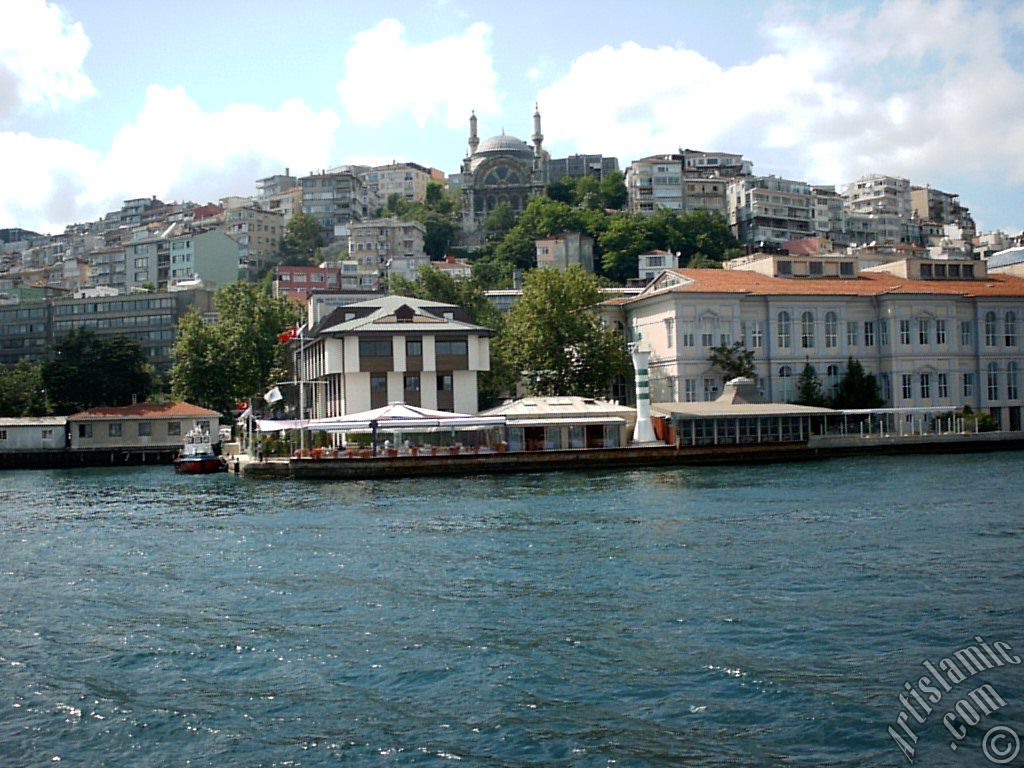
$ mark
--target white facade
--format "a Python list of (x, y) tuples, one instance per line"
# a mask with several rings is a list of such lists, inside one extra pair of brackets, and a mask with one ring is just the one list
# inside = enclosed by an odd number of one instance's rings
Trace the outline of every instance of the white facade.
[(910, 220), (912, 210), (910, 181), (905, 178), (876, 174), (872, 174), (862, 177), (848, 186), (844, 193), (847, 208), (851, 213), (864, 214), (891, 214)]
[(40, 417), (38, 418), (0, 418), (0, 452), (16, 452), (50, 450), (62, 450), (65, 446), (67, 417)]
[(652, 401), (707, 401), (715, 399), (723, 384), (723, 375), (707, 362), (712, 347), (739, 341), (755, 353), (758, 388), (773, 402), (791, 401), (796, 395), (796, 381), (806, 361), (816, 367), (826, 395), (833, 394), (851, 356), (877, 377), (883, 398), (892, 406), (965, 406), (994, 413), (1004, 428), (1021, 429), (1021, 380), (1024, 358), (1024, 280), (991, 276), (973, 281), (914, 280), (884, 273), (863, 273), (859, 280), (774, 278), (750, 271), (684, 270), (665, 273), (636, 299), (620, 305), (619, 317), (632, 341), (639, 341), (651, 351), (650, 373)]
[(305, 366), (305, 380), (314, 382), (311, 409), (315, 417), (329, 417), (368, 410), (399, 401), (426, 408), (466, 413), (478, 412), (478, 374), (490, 368), (489, 330), (471, 323), (459, 307), (400, 296), (387, 296), (348, 304), (333, 311), (312, 328), (298, 363)]
[(809, 237), (815, 230), (815, 205), (810, 186), (806, 183), (773, 176), (739, 178), (729, 185), (727, 195), (728, 214), (727, 219), (734, 235), (743, 243), (773, 242), (780, 243)]
[(749, 175), (753, 165), (739, 154), (690, 150), (686, 149), (676, 154), (657, 155), (634, 161), (626, 170), (625, 181), (629, 195), (629, 211), (634, 212), (651, 213), (660, 209), (683, 211), (710, 211), (720, 213), (725, 219), (727, 212), (727, 189), (730, 178)]

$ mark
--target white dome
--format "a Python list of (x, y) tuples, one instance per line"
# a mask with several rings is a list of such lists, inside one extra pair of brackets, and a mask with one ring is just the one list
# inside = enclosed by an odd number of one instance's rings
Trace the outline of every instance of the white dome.
[(488, 153), (524, 153), (531, 154), (532, 150), (525, 142), (511, 135), (502, 134), (502, 135), (492, 137), (485, 140), (480, 144), (475, 154)]

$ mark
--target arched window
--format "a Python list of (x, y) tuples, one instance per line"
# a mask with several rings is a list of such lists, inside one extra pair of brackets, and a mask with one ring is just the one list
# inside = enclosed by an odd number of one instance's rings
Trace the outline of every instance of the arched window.
[(778, 314), (778, 326), (777, 330), (778, 344), (778, 348), (789, 348), (791, 345), (791, 324), (789, 312), (783, 311)]
[(780, 397), (783, 402), (789, 402), (792, 398), (792, 369), (788, 366), (781, 366), (779, 369), (779, 391)]
[(1017, 400), (1019, 396), (1018, 381), (1018, 364), (1012, 360), (1007, 366), (1007, 399)]
[(835, 348), (838, 344), (838, 318), (835, 312), (829, 311), (825, 317), (825, 346), (828, 348)]
[(1016, 327), (1016, 320), (1015, 313), (1011, 311), (1006, 313), (1005, 320), (1005, 345), (1008, 347), (1016, 346), (1016, 336), (1017, 332)]
[(987, 381), (988, 399), (991, 401), (997, 401), (999, 397), (998, 368), (998, 364), (993, 362), (988, 365), (987, 372)]
[(814, 321), (812, 312), (804, 312), (801, 317), (801, 344), (802, 348), (807, 349), (814, 348), (815, 344)]
[(827, 365), (826, 372), (826, 377), (829, 396), (834, 397), (837, 392), (839, 381), (839, 368), (836, 364)]
[(996, 342), (996, 313), (990, 310), (985, 317), (985, 340), (986, 346), (995, 346)]

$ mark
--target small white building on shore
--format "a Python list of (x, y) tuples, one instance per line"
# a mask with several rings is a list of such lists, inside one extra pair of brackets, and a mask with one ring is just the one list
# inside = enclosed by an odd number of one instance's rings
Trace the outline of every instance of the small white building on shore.
[(531, 397), (510, 401), (482, 413), (481, 416), (502, 416), (506, 418), (509, 450), (520, 451), (623, 447), (627, 445), (636, 420), (636, 410), (611, 401), (575, 396), (553, 396), (549, 397)]
[(57, 450), (63, 450), (66, 443), (66, 431), (67, 417), (30, 417), (22, 418), (0, 417), (0, 452), (23, 452)]

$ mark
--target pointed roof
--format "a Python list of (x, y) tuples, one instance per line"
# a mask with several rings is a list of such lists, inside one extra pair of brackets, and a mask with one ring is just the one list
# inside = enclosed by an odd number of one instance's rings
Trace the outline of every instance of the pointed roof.
[(312, 329), (313, 335), (376, 332), (399, 333), (423, 333), (456, 332), (483, 334), (491, 334), (489, 329), (469, 322), (465, 312), (455, 305), (403, 296), (385, 296), (345, 305), (334, 310)]

